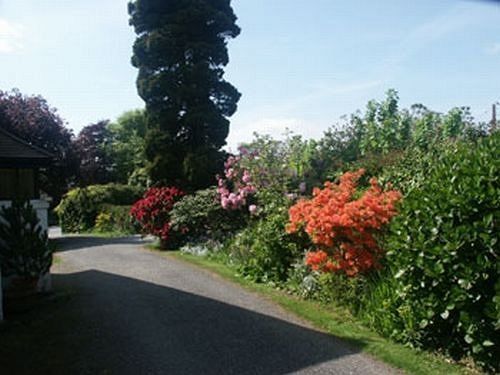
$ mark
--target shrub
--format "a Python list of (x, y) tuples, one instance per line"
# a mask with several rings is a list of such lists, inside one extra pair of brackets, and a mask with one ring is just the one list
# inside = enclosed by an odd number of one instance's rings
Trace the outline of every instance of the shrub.
[(124, 234), (131, 234), (136, 232), (138, 228), (135, 226), (130, 213), (131, 206), (127, 205), (105, 205), (107, 204), (101, 206), (100, 211), (96, 218), (94, 229), (98, 232), (114, 232)]
[(64, 232), (82, 232), (91, 230), (95, 224), (97, 216), (102, 209), (104, 205), (130, 205), (140, 198), (142, 192), (140, 188), (125, 185), (113, 184), (105, 185), (93, 185), (82, 188), (76, 188), (71, 190), (65, 195), (60, 203), (55, 209), (59, 217), (61, 227)]
[[(220, 203), (223, 209), (228, 210), (239, 210), (248, 205), (248, 200), (255, 194), (256, 188), (252, 180), (253, 179), (248, 169), (245, 169), (241, 164), (242, 156), (230, 156), (225, 163), (225, 178), (218, 177), (218, 187), (217, 191), (220, 197)], [(252, 158), (255, 156), (251, 155), (248, 157)]]
[(380, 230), (396, 214), (395, 203), (402, 197), (398, 191), (383, 191), (374, 178), (370, 181), (371, 187), (356, 198), (357, 181), (365, 173), (362, 169), (356, 172), (347, 172), (340, 179), (338, 185), (326, 181), (324, 189), (314, 189), (313, 198), (309, 200), (303, 199), (290, 208), (290, 223), (287, 227), (289, 234), (303, 229), (309, 236), (318, 249), (311, 251), (306, 255), (306, 263), (316, 270), (321, 270), (326, 272), (343, 271), (349, 276), (353, 276), (361, 272), (365, 272), (377, 266), (382, 253), (375, 236)]
[(448, 143), (440, 146), (435, 152), (403, 165), (408, 169), (388, 172), (389, 178), (393, 175), (398, 175), (398, 183), (406, 193), (400, 214), (393, 222), (385, 245), (388, 251), (387, 261), (393, 273), (393, 279), (381, 282), (390, 283), (392, 291), (383, 298), (393, 319), (392, 327), (386, 327), (395, 336), (418, 345), (435, 348), (443, 348), (455, 357), (470, 355), (485, 366), (498, 369), (497, 361), (500, 321), (498, 242), (500, 215), (500, 177), (498, 153), (500, 146), (500, 134), (497, 133), (476, 143), (468, 142)]
[(36, 278), (48, 272), (52, 263), (52, 249), (49, 243), (46, 231), (43, 231), (36, 213), (33, 209), (29, 202), (14, 201), (11, 207), (2, 207), (0, 211), (0, 263), (4, 276), (12, 274), (28, 279)]
[(289, 197), (296, 196), (298, 192), (305, 193), (309, 182), (307, 176), (312, 175), (313, 157), (316, 150), (316, 143), (312, 141), (305, 141), (299, 136), (288, 137), (285, 141), (274, 140), (269, 136), (256, 136), (255, 140), (239, 148), (239, 154), (226, 159), (224, 177), (218, 176), (218, 190), (222, 206), (228, 210), (247, 210), (253, 215), (264, 216), (269, 213), (273, 213), (277, 208), (289, 204)]
[(216, 241), (221, 241), (226, 238), (230, 234), (243, 227), (247, 221), (247, 216), (242, 212), (238, 210), (225, 211), (221, 205), (216, 188), (208, 188), (210, 189), (200, 190), (191, 195), (183, 196), (173, 207), (170, 213), (170, 217), (172, 228), (177, 232), (184, 233), (185, 241), (193, 243), (203, 241), (209, 238)]
[(267, 281), (280, 282), (285, 281), (289, 270), (295, 259), (302, 256), (305, 245), (304, 240), (296, 235), (286, 233), (285, 228), (287, 221), (287, 211), (285, 207), (269, 215), (264, 218), (254, 222), (237, 235), (225, 246), (233, 262), (237, 264), (241, 273), (257, 281), (269, 282)]
[(144, 194), (143, 198), (134, 203), (130, 211), (131, 214), (140, 226), (143, 233), (156, 236), (160, 239), (162, 249), (167, 247), (167, 240), (170, 247), (175, 246), (176, 242), (175, 232), (171, 232), (170, 213), (174, 205), (185, 194), (176, 187), (161, 187), (159, 188), (151, 188)]

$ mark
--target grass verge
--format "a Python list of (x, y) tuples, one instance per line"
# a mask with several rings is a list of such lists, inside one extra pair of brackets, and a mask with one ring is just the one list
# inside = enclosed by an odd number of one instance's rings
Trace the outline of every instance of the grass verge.
[[(304, 300), (264, 284), (258, 284), (243, 278), (237, 274), (236, 270), (226, 265), (211, 259), (177, 252), (163, 252), (162, 254), (199, 266), (248, 289), (263, 294), (285, 309), (308, 321), (317, 328), (342, 339), (353, 346), (394, 367), (411, 374), (474, 374), (479, 372), (459, 364), (453, 363), (444, 357), (405, 346), (391, 341), (382, 337), (361, 324), (345, 309), (332, 306), (328, 306), (312, 301)], [(154, 250), (154, 246), (148, 246), (149, 250)]]
[(109, 231), (105, 232), (91, 231), (85, 231), (87, 232), (76, 233), (72, 233), (72, 234), (84, 236), (86, 235), (99, 238), (118, 238), (123, 237), (132, 236), (135, 234), (133, 233), (129, 233), (117, 231)]

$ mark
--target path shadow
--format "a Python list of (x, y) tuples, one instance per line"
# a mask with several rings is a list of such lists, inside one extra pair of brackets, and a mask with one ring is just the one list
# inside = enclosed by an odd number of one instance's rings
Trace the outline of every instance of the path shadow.
[(51, 241), (56, 245), (56, 252), (62, 252), (82, 249), (91, 247), (111, 245), (122, 244), (131, 244), (140, 245), (154, 242), (152, 240), (143, 238), (141, 236), (137, 235), (113, 238), (97, 237), (90, 235), (70, 235), (51, 239)]
[(234, 374), (287, 374), (328, 361), (351, 355), (356, 352), (332, 336), (269, 316), (201, 296), (139, 280), (93, 270), (71, 274), (54, 275), (55, 290), (72, 291), (72, 297), (59, 305), (55, 313), (42, 316), (44, 327), (51, 327), (50, 334), (46, 338), (36, 337), (38, 330), (31, 328), (29, 341), (19, 344), (28, 355), (14, 356), (15, 350), (8, 351), (9, 344), (0, 344), (0, 367), (13, 374), (47, 373), (54, 374)]

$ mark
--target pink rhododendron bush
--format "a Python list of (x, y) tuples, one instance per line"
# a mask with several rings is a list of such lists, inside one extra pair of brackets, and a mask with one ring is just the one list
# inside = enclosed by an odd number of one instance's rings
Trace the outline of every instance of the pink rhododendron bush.
[(270, 213), (288, 207), (301, 194), (306, 192), (306, 176), (310, 171), (309, 158), (314, 146), (312, 142), (304, 141), (298, 136), (290, 136), (284, 141), (277, 141), (268, 136), (257, 136), (254, 141), (239, 148), (238, 154), (229, 156), (224, 165), (224, 174), (217, 176), (218, 191), (222, 207), (227, 210), (246, 210), (250, 215), (263, 217)]

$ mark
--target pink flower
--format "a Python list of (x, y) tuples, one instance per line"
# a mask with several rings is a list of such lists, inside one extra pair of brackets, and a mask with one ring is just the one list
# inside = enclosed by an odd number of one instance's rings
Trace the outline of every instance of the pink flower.
[(250, 214), (255, 215), (257, 211), (257, 206), (253, 204), (248, 207)]
[(246, 170), (245, 170), (242, 177), (242, 181), (246, 184), (248, 184), (251, 180), (251, 178), (250, 173)]

